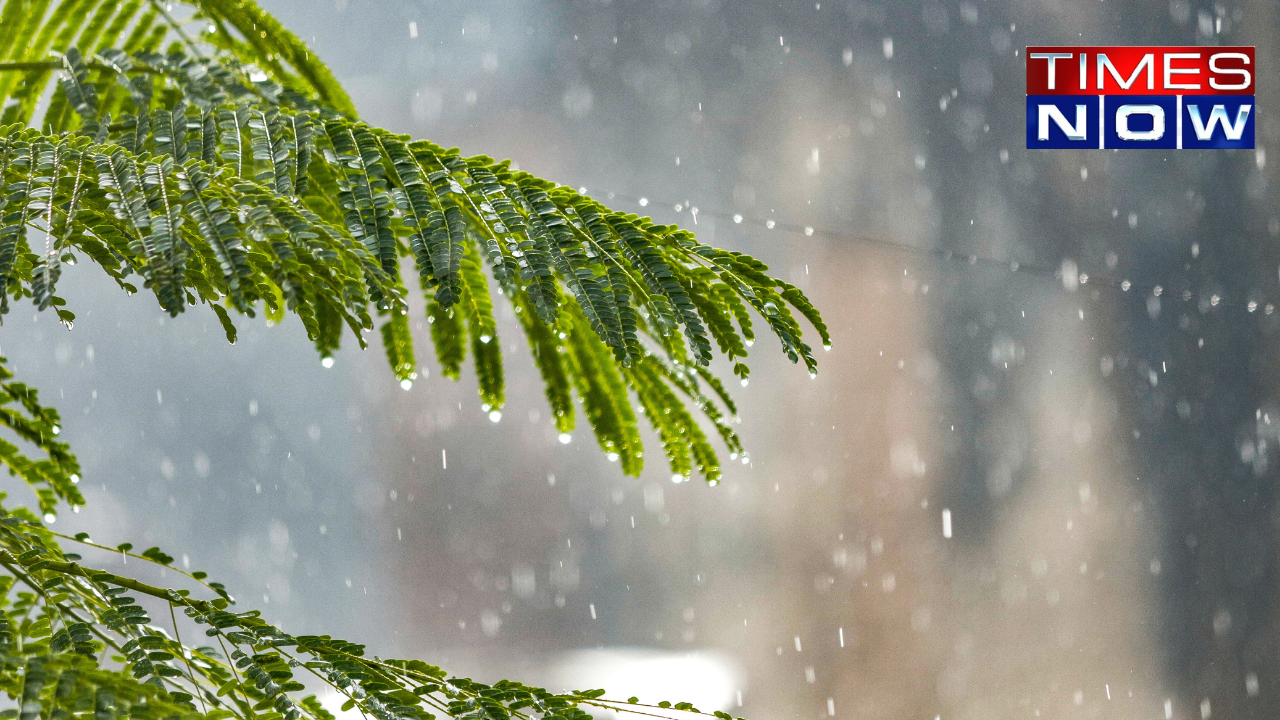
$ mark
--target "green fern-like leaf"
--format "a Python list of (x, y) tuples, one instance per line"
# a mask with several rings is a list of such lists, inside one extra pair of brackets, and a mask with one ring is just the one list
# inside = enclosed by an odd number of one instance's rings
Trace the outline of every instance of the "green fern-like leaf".
[(464, 340), (466, 336), (466, 332), (461, 311), (454, 308), (447, 308), (435, 300), (428, 300), (427, 305), (427, 316), (436, 356), (445, 377), (455, 380), (459, 379), (466, 352)]
[(526, 334), (535, 364), (539, 371), (545, 386), (545, 392), (557, 430), (562, 434), (571, 433), (574, 428), (575, 420), (572, 393), (573, 389), (563, 351), (564, 345), (552, 326), (541, 318), (529, 296), (518, 296), (513, 299), (516, 314)]
[(493, 315), (493, 306), (486, 278), (482, 270), (479, 256), (474, 247), (467, 246), (461, 262), (462, 292), (458, 306), (465, 317), (475, 364), (482, 406), (486, 411), (500, 409), (504, 403), (504, 387), (500, 343), (497, 336), (497, 325)]
[[(817, 311), (796, 287), (767, 275), (767, 266), (743, 254), (704, 246), (684, 230), (622, 212), (485, 156), (468, 157), (425, 140), (412, 140), (359, 122), (345, 94), (306, 46), (248, 0), (197, 0), (186, 14), (153, 0), (3, 0), (0, 23), (15, 30), (0, 37), (0, 97), (11, 125), (0, 128), (0, 310), (27, 296), (69, 324), (75, 315), (56, 294), (64, 254), (88, 256), (125, 289), (135, 288), (135, 273), (171, 315), (193, 304), (210, 304), (230, 339), (237, 333), (230, 311), (275, 319), (294, 313), (323, 357), (335, 352), (348, 328), (359, 345), (380, 315), (384, 345), (397, 379), (410, 380), (416, 372), (401, 259), (409, 256), (426, 300), (432, 345), (446, 377), (459, 378), (469, 344), (483, 405), (496, 412), (505, 400), (504, 373), (489, 281), (513, 305), (545, 384), (557, 430), (572, 431), (576, 394), (601, 445), (629, 473), (639, 473), (643, 459), (633, 401), (655, 427), (675, 472), (716, 478), (720, 467), (702, 429), (708, 422), (731, 454), (742, 450), (723, 413), (737, 415), (724, 386), (706, 369), (718, 350), (745, 379), (747, 350), (755, 340), (753, 311), (780, 340), (784, 354), (815, 372), (816, 362), (803, 337), (802, 319), (829, 345), (830, 336)], [(47, 108), (36, 102), (57, 78)]]
[(395, 313), (382, 326), (381, 333), (388, 360), (397, 379), (404, 383), (411, 383), (417, 376), (416, 370), (417, 366), (407, 316), (401, 313)]

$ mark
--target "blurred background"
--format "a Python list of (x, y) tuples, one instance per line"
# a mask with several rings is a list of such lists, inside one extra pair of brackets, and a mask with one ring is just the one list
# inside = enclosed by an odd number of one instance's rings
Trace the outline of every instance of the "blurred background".
[[(424, 379), (401, 391), (379, 350), (344, 349), (326, 370), (298, 328), (244, 323), (238, 346), (229, 348), (212, 313), (167, 319), (149, 296), (126, 297), (91, 267), (70, 268), (63, 289), (78, 318), (74, 333), (22, 306), (5, 318), (0, 350), (64, 417), (64, 436), (81, 455), (88, 507), (57, 522), (107, 544), (160, 545), (293, 633), (328, 633), (366, 643), (379, 655), (420, 657), (461, 674), (680, 701), (758, 719), (1273, 718), (1280, 716), (1279, 517), (1269, 456), (1280, 448), (1278, 194), (1265, 150), (1280, 143), (1275, 67), (1280, 5), (1274, 0), (675, 1), (262, 0), (332, 67), (369, 123), (520, 163), (520, 168), (588, 191), (614, 207), (690, 227), (709, 243), (754, 254), (816, 301), (835, 337), (815, 379), (786, 361), (768, 336), (754, 350), (752, 384), (735, 388), (749, 457), (732, 463), (721, 486), (673, 482), (649, 434), (650, 462), (638, 480), (606, 460), (584, 428), (561, 444), (511, 312), (501, 317), (510, 401), (496, 424), (481, 409), (470, 373), (457, 383), (440, 378), (424, 332), (418, 336)], [(1257, 45), (1257, 151), (1024, 151), (1024, 46), (1056, 44)]]

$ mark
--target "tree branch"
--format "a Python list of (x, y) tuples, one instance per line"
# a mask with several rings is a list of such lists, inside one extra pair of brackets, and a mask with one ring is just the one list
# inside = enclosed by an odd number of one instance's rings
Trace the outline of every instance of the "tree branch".
[(186, 597), (175, 591), (143, 583), (139, 581), (102, 570), (87, 568), (73, 562), (47, 560), (37, 557), (25, 563), (19, 560), (6, 551), (0, 551), (0, 564), (16, 563), (25, 567), (40, 563), (42, 569), (46, 569), (66, 575), (78, 576), (97, 582), (103, 582), (127, 588), (136, 592), (167, 601), (184, 605), (204, 614), (216, 609), (210, 602)]

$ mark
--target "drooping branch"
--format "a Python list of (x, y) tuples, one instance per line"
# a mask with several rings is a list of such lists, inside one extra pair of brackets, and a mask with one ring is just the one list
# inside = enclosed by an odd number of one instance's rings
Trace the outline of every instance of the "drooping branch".
[[(189, 0), (211, 32), (189, 35), (161, 0), (47, 2), (1, 1), (0, 88), (0, 315), (22, 298), (54, 311), (69, 328), (75, 316), (56, 292), (60, 266), (85, 256), (130, 294), (148, 288), (170, 315), (208, 304), (234, 343), (234, 313), (278, 321), (293, 312), (327, 361), (349, 328), (360, 346), (378, 323), (392, 370), (407, 391), (419, 374), (408, 314), (411, 275), (422, 289), (436, 358), (455, 380), (470, 348), (485, 409), (496, 422), (506, 393), (491, 281), (513, 308), (546, 386), (556, 430), (569, 434), (579, 405), (604, 452), (633, 476), (644, 466), (638, 416), (654, 426), (674, 472), (718, 481), (721, 465), (700, 423), (710, 423), (733, 458), (743, 450), (727, 419), (737, 413), (721, 382), (707, 369), (717, 349), (744, 381), (746, 348), (754, 338), (749, 309), (761, 315), (791, 361), (817, 368), (794, 309), (830, 344), (826, 328), (804, 295), (749, 256), (703, 245), (688, 231), (624, 212), (485, 156), (473, 157), (361, 123), (349, 98), (307, 46), (250, 0)], [(0, 357), (0, 424), (23, 443), (0, 439), (0, 462), (36, 491), (40, 513), (0, 510), (0, 684), (20, 705), (18, 720), (74, 714), (154, 720), (334, 720), (293, 673), (303, 667), (375, 720), (432, 720), (437, 712), (454, 718), (588, 720), (590, 706), (662, 718), (661, 710), (699, 711), (688, 703), (645, 705), (606, 700), (600, 690), (558, 694), (508, 681), (488, 685), (454, 677), (422, 661), (365, 658), (363, 646), (324, 636), (290, 636), (252, 610), (238, 613), (225, 589), (200, 572), (182, 573), (220, 595), (208, 600), (81, 564), (57, 542), (72, 539), (45, 528), (60, 503), (81, 506), (79, 464), (58, 436), (59, 418), (5, 368)], [(176, 605), (222, 649), (186, 646), (177, 634)], [(166, 602), (175, 634), (152, 622), (133, 594)], [(127, 544), (114, 550), (178, 571), (157, 547), (134, 556)], [(31, 252), (27, 236), (44, 238), (43, 252)]]

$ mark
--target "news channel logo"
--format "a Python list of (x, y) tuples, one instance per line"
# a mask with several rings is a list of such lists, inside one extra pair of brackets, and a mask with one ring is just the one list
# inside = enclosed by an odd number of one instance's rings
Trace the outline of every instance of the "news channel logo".
[(1196, 148), (1253, 149), (1255, 145), (1254, 47), (1026, 47), (1026, 122), (1027, 149), (1103, 148), (1191, 149)]

